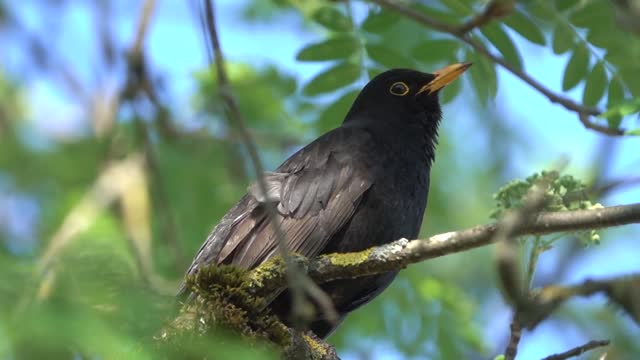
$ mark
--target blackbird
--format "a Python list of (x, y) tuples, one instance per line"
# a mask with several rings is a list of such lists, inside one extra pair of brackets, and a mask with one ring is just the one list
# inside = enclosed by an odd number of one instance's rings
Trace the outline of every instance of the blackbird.
[[(471, 64), (464, 63), (450, 65), (431, 74), (407, 69), (394, 69), (379, 74), (364, 87), (352, 105), (341, 126), (326, 133), (288, 158), (277, 170), (264, 175), (269, 193), (264, 196), (257, 185), (250, 186), (248, 192), (222, 219), (209, 235), (187, 271), (188, 276), (208, 264), (230, 264), (249, 270), (278, 254), (277, 239), (264, 207), (266, 202), (274, 202), (277, 210), (276, 219), (284, 232), (289, 250), (308, 257), (326, 253), (359, 251), (402, 238), (414, 238), (418, 236), (427, 201), (431, 166), (434, 160), (438, 126), (441, 120), (441, 110), (438, 98), (439, 90), (462, 74)], [(397, 271), (371, 276), (330, 282), (320, 285), (330, 297), (342, 320), (348, 313), (365, 304), (381, 293), (393, 281)], [(284, 290), (269, 306), (286, 323), (290, 323), (290, 294)], [(338, 325), (329, 322), (316, 310), (317, 318), (308, 326), (318, 336), (325, 339)], [(183, 284), (179, 294), (186, 295), (188, 291)]]

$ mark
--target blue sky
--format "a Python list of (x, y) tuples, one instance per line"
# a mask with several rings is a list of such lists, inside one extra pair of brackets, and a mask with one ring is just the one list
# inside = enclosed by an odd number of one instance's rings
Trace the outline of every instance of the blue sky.
[[(490, 106), (495, 112), (508, 114), (507, 119), (525, 135), (522, 149), (514, 149), (510, 177), (525, 177), (535, 168), (542, 168), (554, 163), (565, 154), (570, 160), (569, 170), (578, 175), (585, 175), (597, 154), (603, 136), (584, 129), (576, 115), (553, 103), (509, 73), (499, 70), (499, 90), (497, 98)], [(148, 37), (147, 48), (152, 60), (152, 66), (168, 77), (169, 92), (187, 117), (190, 113), (189, 98), (193, 86), (191, 72), (202, 68), (206, 62), (202, 38), (190, 8), (182, 2), (159, 1), (159, 7)], [(295, 53), (303, 46), (322, 35), (305, 31), (291, 31), (291, 26), (251, 25), (238, 21), (238, 1), (218, 1), (220, 37), (228, 59), (259, 64), (274, 63), (306, 80), (324, 66), (295, 62)], [(35, 104), (28, 119), (37, 127), (45, 140), (48, 135), (62, 136), (82, 130), (86, 125), (78, 104), (73, 103), (45, 78), (31, 77), (27, 94)], [(611, 240), (590, 251), (576, 263), (564, 282), (575, 282), (590, 276), (603, 276), (639, 271), (637, 256), (640, 246), (631, 239), (640, 232), (636, 225), (612, 232)], [(91, 69), (81, 67), (94, 61), (95, 50), (86, 45), (92, 42), (90, 12), (81, 5), (74, 5), (67, 19), (56, 19), (65, 26), (64, 34), (59, 43), (59, 50), (69, 59), (84, 57), (77, 63), (85, 81), (91, 83)], [(469, 91), (464, 91), (452, 105), (445, 108), (445, 126), (457, 137), (464, 146), (459, 153), (462, 159), (470, 155), (491, 156), (492, 146), (474, 139), (475, 130), (484, 125), (474, 116), (473, 108), (461, 106), (474, 95)], [(530, 44), (520, 39), (517, 43), (523, 54), (526, 71), (555, 91), (560, 92), (563, 69), (568, 57), (554, 55), (550, 50)], [(578, 344), (580, 337), (568, 326), (559, 337), (557, 325), (543, 324), (531, 334), (524, 335), (519, 353), (522, 359), (534, 359)], [(640, 164), (639, 138), (617, 139), (619, 154), (606, 177), (616, 179), (639, 174)], [(121, 44), (128, 44), (132, 36), (136, 11), (123, 11), (120, 23), (115, 27)], [(34, 29), (43, 29), (37, 9), (32, 2), (24, 2), (19, 11), (25, 21)], [(604, 200), (607, 205), (640, 202), (640, 189), (622, 191)], [(9, 42), (4, 62), (9, 69), (20, 64), (21, 59), (14, 45)], [(554, 257), (545, 255), (541, 260), (541, 267), (553, 266)], [(582, 87), (565, 94), (579, 101)], [(120, 79), (107, 79), (100, 86), (115, 87)], [(487, 325), (488, 329), (506, 328), (507, 324), (498, 322)], [(15, 211), (37, 213), (32, 207), (21, 205)], [(382, 358), (399, 356), (388, 352), (382, 352)]]

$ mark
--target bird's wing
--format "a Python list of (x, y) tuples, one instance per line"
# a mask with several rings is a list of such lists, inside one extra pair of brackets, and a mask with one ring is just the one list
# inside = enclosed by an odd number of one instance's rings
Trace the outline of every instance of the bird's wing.
[(309, 257), (318, 255), (327, 244), (331, 237), (343, 227), (352, 217), (362, 197), (372, 184), (356, 167), (353, 160), (345, 153), (328, 151), (321, 146), (309, 146), (289, 158), (276, 172), (264, 174), (268, 189), (266, 198), (255, 184), (251, 186), (248, 193), (227, 213), (211, 233), (197, 254), (187, 274), (194, 274), (201, 266), (209, 264), (231, 264), (250, 270), (278, 253), (276, 235), (264, 206), (267, 201), (277, 202), (277, 212), (275, 219), (283, 231), (288, 246), (291, 251)]

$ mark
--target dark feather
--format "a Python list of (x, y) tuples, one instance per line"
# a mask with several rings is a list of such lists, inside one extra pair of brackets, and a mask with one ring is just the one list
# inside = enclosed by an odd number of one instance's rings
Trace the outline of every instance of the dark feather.
[[(327, 144), (340, 144), (345, 142), (331, 139), (346, 137), (345, 130), (337, 130), (327, 134), (292, 156), (274, 172), (265, 174), (269, 196), (264, 197), (256, 184), (251, 185), (248, 193), (229, 212), (214, 229), (200, 249), (187, 273), (192, 274), (205, 264), (231, 264), (248, 269), (254, 268), (269, 258), (277, 254), (277, 238), (264, 207), (267, 200), (277, 202), (278, 211), (275, 219), (281, 226), (288, 246), (291, 251), (310, 257), (318, 255), (326, 246), (331, 237), (341, 229), (352, 217), (363, 195), (372, 184), (357, 172), (357, 167), (348, 156), (336, 156), (345, 150), (343, 148), (327, 149)], [(186, 290), (182, 286), (181, 293)]]

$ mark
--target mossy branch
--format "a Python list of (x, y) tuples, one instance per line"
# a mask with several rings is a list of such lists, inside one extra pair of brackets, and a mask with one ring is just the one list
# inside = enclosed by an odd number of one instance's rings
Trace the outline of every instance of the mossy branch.
[[(331, 346), (307, 333), (300, 336), (283, 324), (275, 315), (271, 314), (267, 305), (287, 284), (287, 266), (281, 258), (273, 258), (252, 271), (240, 270), (230, 266), (216, 266), (204, 267), (195, 275), (186, 280), (194, 295), (183, 307), (176, 319), (163, 331), (160, 339), (166, 341), (188, 335), (205, 335), (217, 327), (231, 329), (249, 338), (265, 339), (283, 349), (286, 358), (317, 359), (338, 359), (335, 351)], [(410, 264), (490, 244), (494, 240), (498, 225), (494, 223), (441, 234), (425, 239), (410, 240), (400, 239), (389, 244), (353, 253), (329, 254), (310, 259), (293, 254), (292, 260), (317, 283), (347, 278), (354, 278), (402, 269)], [(640, 222), (640, 203), (586, 210), (547, 212), (532, 214), (517, 230), (517, 235), (540, 235), (560, 232), (602, 228)], [(625, 301), (617, 301), (623, 308), (627, 308)], [(628, 312), (637, 317), (636, 310)]]
[[(276, 315), (272, 314), (267, 305), (272, 293), (265, 297), (252, 293), (255, 283), (252, 279), (252, 272), (226, 265), (217, 266), (213, 265), (201, 268), (195, 275), (186, 277), (187, 285), (192, 294), (190, 298), (186, 300), (177, 316), (165, 327), (157, 338), (161, 345), (169, 345), (171, 349), (188, 347), (200, 341), (215, 340), (215, 333), (220, 330), (230, 330), (247, 339), (250, 345), (264, 340), (282, 350), (284, 359), (339, 360), (334, 348), (309, 332), (303, 334), (288, 327), (280, 321)], [(286, 284), (286, 265), (279, 259), (268, 263), (279, 269)], [(268, 273), (257, 271), (263, 274)]]
[[(497, 223), (472, 227), (468, 229), (435, 235), (429, 238), (413, 240), (401, 239), (385, 245), (368, 249), (360, 252), (323, 255), (313, 259), (295, 256), (295, 262), (306, 271), (317, 284), (339, 279), (354, 278), (402, 269), (410, 264), (487, 245), (493, 241), (497, 228)], [(640, 223), (640, 203), (634, 204), (608, 207), (586, 210), (543, 212), (531, 215), (517, 230), (516, 235), (541, 235), (560, 232), (597, 229), (634, 223)], [(264, 296), (286, 286), (285, 267), (281, 261), (273, 260), (262, 265), (249, 274), (249, 291), (253, 294)]]

